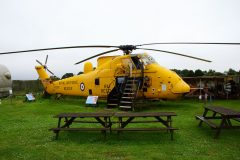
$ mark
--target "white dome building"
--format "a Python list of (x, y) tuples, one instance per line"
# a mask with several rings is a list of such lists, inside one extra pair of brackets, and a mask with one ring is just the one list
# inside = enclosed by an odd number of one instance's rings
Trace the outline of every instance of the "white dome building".
[(0, 64), (0, 98), (3, 97), (7, 97), (12, 89), (12, 83), (10, 71), (3, 65)]

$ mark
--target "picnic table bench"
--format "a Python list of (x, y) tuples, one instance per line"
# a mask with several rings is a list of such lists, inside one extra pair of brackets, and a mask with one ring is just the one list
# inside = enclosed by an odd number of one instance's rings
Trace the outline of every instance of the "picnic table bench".
[[(54, 131), (55, 134), (56, 132), (56, 139), (58, 139), (59, 132), (62, 131), (99, 131), (103, 132), (105, 137), (106, 137), (106, 133), (109, 129), (110, 130), (112, 124), (110, 120), (110, 117), (113, 116), (113, 113), (108, 113), (97, 112), (93, 113), (61, 113), (55, 116), (54, 117), (54, 118), (58, 118), (58, 121), (57, 128), (51, 128), (50, 130)], [(100, 124), (100, 127), (93, 128), (87, 127), (80, 127), (70, 128), (73, 122), (82, 124), (83, 123), (95, 123)], [(61, 125), (62, 119), (64, 119), (65, 120), (63, 125)], [(83, 119), (85, 118), (89, 120), (75, 120), (78, 119)]]
[[(202, 126), (202, 122), (204, 122), (212, 128), (217, 130), (215, 134), (214, 138), (218, 138), (222, 129), (239, 129), (240, 127), (240, 125), (233, 125), (231, 121), (232, 120), (236, 120), (234, 121), (240, 122), (240, 112), (227, 108), (220, 106), (205, 106), (204, 109), (204, 111), (202, 116), (198, 115), (196, 115), (196, 119), (198, 119), (200, 120), (199, 125), (200, 128)], [(220, 124), (215, 123), (212, 121), (210, 120), (217, 120), (215, 119), (220, 119)], [(211, 116), (207, 116), (207, 115), (209, 112), (213, 114)]]
[[(59, 133), (61, 131), (100, 131), (104, 133), (104, 134), (106, 138), (106, 132), (108, 131), (112, 132), (113, 131), (117, 131), (118, 135), (120, 132), (127, 131), (170, 131), (171, 135), (171, 139), (173, 140), (173, 131), (178, 129), (172, 127), (172, 116), (176, 116), (176, 113), (172, 112), (152, 112), (130, 113), (126, 112), (122, 113), (107, 113), (95, 112), (93, 113), (62, 113), (55, 116), (54, 117), (54, 118), (58, 118), (58, 121), (57, 128), (51, 128), (50, 130), (57, 134), (56, 135), (56, 139), (58, 139)], [(130, 123), (153, 123), (156, 122), (162, 124), (162, 126), (151, 128), (143, 127), (145, 128), (135, 128), (137, 127), (126, 128), (126, 126)], [(88, 123), (94, 123), (101, 124), (100, 127), (95, 128), (89, 127), (71, 127), (72, 123), (81, 123), (79, 124)], [(118, 128), (116, 128), (112, 129), (112, 125), (113, 123), (117, 123), (118, 124)], [(118, 120), (117, 122), (113, 122), (111, 121), (111, 117), (113, 118), (117, 118)], [(136, 121), (135, 119), (140, 118), (138, 117), (149, 118), (147, 119), (141, 119)], [(62, 121), (63, 118), (64, 119), (64, 123), (65, 124), (61, 125)], [(87, 119), (89, 120), (80, 120), (83, 118)], [(151, 119), (150, 121), (149, 119), (150, 117)]]
[[(124, 113), (115, 113), (114, 116), (118, 118), (118, 128), (111, 129), (118, 132), (118, 135), (120, 132), (127, 131), (165, 131), (170, 131), (171, 135), (171, 140), (173, 140), (173, 131), (178, 129), (172, 127), (172, 116), (176, 116), (176, 113), (172, 112), (149, 112), (131, 113), (126, 112)], [(162, 127), (149, 128), (143, 127), (145, 128), (135, 128), (137, 127), (126, 128), (126, 126), (130, 123), (155, 123), (153, 122), (161, 123), (162, 125)], [(147, 117), (152, 119), (154, 120), (148, 120), (150, 119), (143, 120), (143, 119), (135, 121), (135, 119), (139, 119), (140, 117), (147, 118)], [(164, 117), (166, 118), (163, 118)]]

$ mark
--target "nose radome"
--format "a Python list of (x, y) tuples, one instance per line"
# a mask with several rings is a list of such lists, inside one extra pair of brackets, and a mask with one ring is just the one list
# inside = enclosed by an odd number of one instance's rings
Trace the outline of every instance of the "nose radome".
[(190, 92), (190, 86), (182, 80), (181, 80), (175, 84), (172, 89), (172, 92), (175, 93), (186, 93)]

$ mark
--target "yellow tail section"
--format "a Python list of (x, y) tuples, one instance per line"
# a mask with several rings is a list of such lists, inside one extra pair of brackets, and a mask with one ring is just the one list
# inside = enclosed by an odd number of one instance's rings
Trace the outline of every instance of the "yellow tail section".
[(36, 66), (35, 69), (36, 69), (39, 76), (39, 78), (41, 81), (43, 85), (45, 90), (47, 91), (47, 87), (48, 87), (50, 83), (51, 85), (51, 81), (50, 77), (45, 70), (44, 66)]

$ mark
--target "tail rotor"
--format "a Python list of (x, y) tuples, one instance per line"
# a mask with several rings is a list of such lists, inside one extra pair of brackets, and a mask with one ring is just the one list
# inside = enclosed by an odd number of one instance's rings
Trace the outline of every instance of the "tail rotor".
[(44, 67), (45, 71), (46, 70), (54, 76), (56, 77), (53, 72), (48, 69), (47, 64), (48, 59), (48, 55), (47, 55), (45, 60), (45, 64), (44, 65), (38, 60), (35, 61), (40, 64), (40, 65)]

